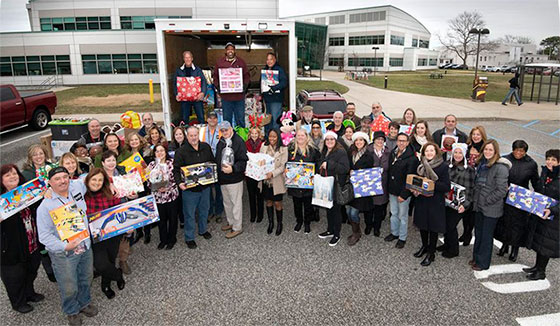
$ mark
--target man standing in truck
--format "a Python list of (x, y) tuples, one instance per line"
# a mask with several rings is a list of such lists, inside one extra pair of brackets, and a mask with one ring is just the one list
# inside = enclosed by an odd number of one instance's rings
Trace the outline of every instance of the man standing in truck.
[[(191, 110), (193, 106), (196, 114), (198, 123), (203, 124), (204, 122), (204, 115), (203, 100), (206, 93), (207, 87), (206, 79), (205, 78), (200, 67), (195, 66), (193, 62), (193, 54), (189, 51), (183, 51), (183, 58), (184, 64), (176, 70), (174, 78), (173, 88), (176, 99), (181, 105), (182, 116), (182, 120), (185, 124), (189, 124), (189, 118), (191, 114)], [(188, 99), (181, 96), (182, 92), (179, 92), (177, 85), (177, 77), (192, 77), (195, 79), (195, 83), (199, 83), (200, 91), (196, 94), (192, 94), (193, 98)]]
[(243, 59), (236, 57), (235, 45), (228, 41), (225, 48), (225, 56), (218, 59), (213, 72), (213, 81), (218, 93), (221, 98), (222, 102), (223, 115), (225, 120), (233, 124), (233, 118), (235, 118), (235, 125), (245, 128), (245, 94), (248, 88), (250, 80), (250, 75), (246, 64)]
[(267, 112), (271, 114), (272, 116), (271, 122), (265, 126), (265, 135), (268, 135), (270, 129), (276, 129), (280, 127), (277, 121), (282, 114), (283, 92), (287, 85), (288, 81), (286, 74), (283, 68), (277, 63), (277, 59), (275, 53), (269, 52), (266, 59), (266, 65), (261, 72), (261, 89)]

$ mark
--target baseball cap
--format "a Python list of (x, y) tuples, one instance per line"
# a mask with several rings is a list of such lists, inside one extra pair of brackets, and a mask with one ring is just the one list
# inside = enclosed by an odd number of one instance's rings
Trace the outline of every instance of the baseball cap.
[(208, 112), (207, 117), (210, 118), (208, 117), (213, 117), (217, 118), (218, 116), (216, 112), (215, 111), (212, 111)]
[(223, 121), (219, 124), (219, 128), (220, 130), (232, 128), (231, 123), (228, 121)]
[(227, 44), (226, 42), (225, 48), (227, 49), (228, 46), (232, 46), (234, 49), (236, 48), (234, 44), (230, 42), (228, 42)]
[(311, 111), (313, 111), (313, 107), (309, 105), (305, 105), (302, 109), (302, 112)]
[(48, 176), (49, 180), (55, 175), (59, 173), (64, 173), (69, 174), (68, 170), (64, 167), (60, 166), (52, 169), (48, 172)]

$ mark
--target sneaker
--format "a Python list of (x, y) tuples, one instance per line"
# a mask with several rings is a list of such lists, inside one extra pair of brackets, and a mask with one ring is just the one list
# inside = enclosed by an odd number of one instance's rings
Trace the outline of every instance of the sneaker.
[(67, 317), (68, 321), (68, 325), (73, 326), (78, 326), (82, 325), (82, 318), (80, 314), (77, 314), (73, 315), (68, 315)]
[(304, 232), (305, 234), (309, 234), (310, 232), (310, 225), (308, 224), (304, 226)]
[(188, 248), (191, 249), (196, 249), (197, 247), (197, 245), (195, 241), (194, 240), (188, 241), (187, 239), (186, 243)]
[(390, 242), (394, 240), (398, 239), (398, 236), (396, 236), (391, 233), (392, 234), (390, 234), (384, 238), (384, 241)]
[(228, 231), (232, 229), (232, 225), (226, 224), (227, 225), (223, 225), (221, 228), (222, 231)]
[(333, 236), (329, 242), (329, 246), (331, 246), (332, 247), (337, 245), (340, 240), (340, 237)]
[(97, 315), (98, 313), (98, 309), (94, 304), (90, 303), (79, 312), (83, 313), (85, 316), (89, 317), (93, 317)]
[(501, 103), (502, 105), (507, 106), (507, 104), (505, 103)]
[(211, 233), (207, 231), (208, 232), (206, 232), (203, 234), (200, 235), (204, 237), (204, 239), (210, 240), (209, 239), (213, 238), (212, 237)]
[(402, 249), (405, 245), (406, 241), (401, 240), (399, 239), (396, 244), (395, 247), (399, 249)]
[(225, 236), (228, 240), (229, 239), (233, 238), (239, 235), (243, 232), (242, 230), (236, 231), (232, 230), (226, 234)]
[(333, 233), (329, 232), (330, 231), (326, 231), (322, 233), (317, 236), (321, 239), (324, 239), (329, 238), (334, 236)]
[(302, 223), (297, 223), (294, 229), (295, 232), (298, 233), (300, 232), (302, 225)]

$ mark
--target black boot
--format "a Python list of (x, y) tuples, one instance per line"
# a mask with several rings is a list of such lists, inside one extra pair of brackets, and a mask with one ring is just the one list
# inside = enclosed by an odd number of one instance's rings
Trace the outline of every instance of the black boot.
[(428, 253), (424, 259), (421, 263), (422, 266), (429, 266), (435, 259), (435, 254), (433, 253)]
[(523, 272), (528, 273), (528, 274), (533, 273), (537, 271), (537, 265), (534, 266), (529, 268), (522, 268)]
[(544, 271), (541, 271), (537, 270), (537, 271), (531, 273), (525, 276), (530, 280), (542, 280), (546, 278), (546, 275)]
[(109, 299), (111, 299), (115, 297), (115, 293), (111, 288), (110, 286), (105, 286), (107, 287), (102, 287), (102, 291), (106, 296)]
[(509, 245), (503, 244), (501, 248), (497, 254), (499, 256), (503, 256), (509, 252)]
[(142, 228), (138, 228), (132, 244), (134, 244), (138, 242), (142, 237), (143, 239), (144, 233), (143, 231)]
[(516, 262), (518, 254), (519, 248), (520, 247), (512, 246), (511, 254), (510, 255), (508, 259), (513, 262)]
[(425, 254), (427, 253), (427, 247), (423, 246), (418, 250), (418, 251), (414, 253), (414, 257), (420, 258)]
[(250, 218), (250, 222), (252, 223), (256, 222), (256, 216), (252, 215)]
[(268, 223), (269, 221), (267, 232), (267, 234), (271, 234), (273, 230), (274, 226), (274, 207), (272, 206), (268, 207), (267, 205), (266, 209), (267, 211)]
[(369, 235), (370, 234), (372, 229), (373, 229), (373, 226), (371, 225), (366, 225), (364, 232), (365, 235)]
[(436, 247), (436, 250), (442, 252), (446, 250), (447, 248), (446, 244), (445, 243)]
[(283, 223), (282, 225), (283, 215), (283, 210), (276, 210), (277, 221), (276, 236), (278, 236), (282, 233)]

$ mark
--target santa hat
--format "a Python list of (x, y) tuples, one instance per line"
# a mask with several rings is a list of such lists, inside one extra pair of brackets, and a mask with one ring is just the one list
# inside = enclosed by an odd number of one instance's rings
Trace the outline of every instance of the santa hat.
[(357, 140), (355, 139), (362, 138), (367, 143), (365, 144), (369, 144), (370, 142), (369, 136), (365, 133), (361, 131), (357, 131), (359, 132), (355, 132), (352, 136), (352, 141), (354, 142)]
[(338, 136), (335, 132), (331, 131), (327, 131), (323, 136), (323, 140), (325, 140), (328, 136), (333, 137), (336, 141), (338, 137)]
[[(452, 149), (451, 153), (453, 154), (454, 153), (456, 149), (460, 149), (463, 155), (464, 159), (464, 167), (467, 168), (467, 157), (468, 145), (464, 143), (453, 143), (452, 145)], [(452, 154), (451, 156), (451, 160), (450, 167), (452, 167), (454, 162), (454, 159)]]

